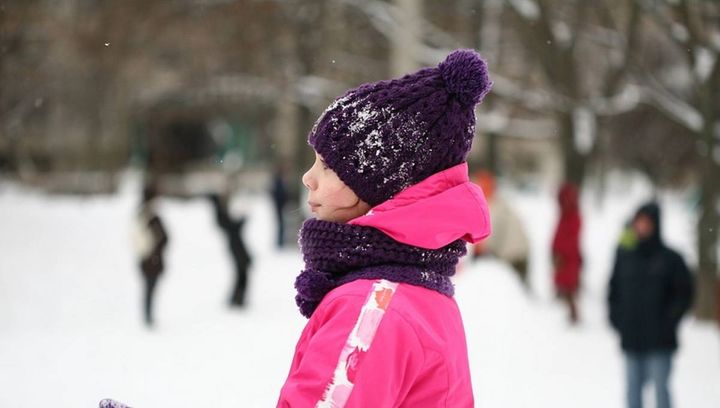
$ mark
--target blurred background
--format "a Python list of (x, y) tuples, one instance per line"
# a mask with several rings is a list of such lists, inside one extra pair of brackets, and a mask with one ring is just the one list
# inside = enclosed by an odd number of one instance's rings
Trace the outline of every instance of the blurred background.
[[(295, 342), (305, 322), (294, 306), (293, 280), (302, 267), (296, 232), (307, 215), (301, 176), (314, 159), (305, 139), (314, 122), (335, 97), (364, 82), (392, 78), (441, 61), (454, 48), (475, 48), (486, 58), (495, 87), (476, 111), (477, 132), (468, 164), (480, 183), (490, 173), (494, 194), (503, 197), (526, 240), (526, 274), (518, 279), (516, 261), (475, 247), (456, 275), (457, 295), (466, 323), (477, 406), (624, 407), (623, 353), (607, 319), (607, 285), (622, 231), (640, 204), (655, 199), (663, 208), (663, 239), (685, 258), (694, 276), (695, 302), (680, 330), (680, 345), (672, 378), (675, 404), (682, 407), (720, 407), (719, 267), (720, 191), (720, 2), (709, 0), (284, 0), (0, 0), (0, 390), (0, 407), (34, 407), (50, 403), (64, 407), (95, 406), (101, 398), (113, 397), (138, 407), (273, 407), (288, 370)], [(555, 298), (551, 246), (560, 211), (556, 195), (563, 182), (573, 183), (580, 192), (582, 270), (577, 295), (579, 324), (568, 324), (564, 304)], [(164, 265), (155, 275), (138, 265), (144, 251), (136, 226), (148, 188), (154, 193), (152, 216), (162, 220)], [(147, 289), (152, 279), (154, 317), (148, 320)]]

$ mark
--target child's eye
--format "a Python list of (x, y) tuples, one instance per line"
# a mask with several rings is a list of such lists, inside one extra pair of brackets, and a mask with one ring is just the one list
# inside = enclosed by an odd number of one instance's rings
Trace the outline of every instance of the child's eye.
[(330, 169), (329, 168), (329, 167), (325, 162), (321, 160), (320, 162), (324, 170)]

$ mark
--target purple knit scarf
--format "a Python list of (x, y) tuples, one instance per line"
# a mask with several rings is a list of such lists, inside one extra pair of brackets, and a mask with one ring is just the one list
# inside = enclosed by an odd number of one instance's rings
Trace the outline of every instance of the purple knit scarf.
[(309, 219), (304, 223), (300, 233), (300, 243), (305, 264), (305, 268), (296, 279), (295, 286), (297, 290), (296, 301), (301, 313), (309, 318), (327, 293), (340, 285), (359, 279), (385, 279), (395, 282), (412, 284), (437, 291), (451, 297), (455, 291), (450, 278), (454, 273), (458, 259), (466, 253), (465, 244), (462, 240), (457, 240), (442, 248), (434, 250), (417, 247), (401, 243), (394, 240), (375, 228)]

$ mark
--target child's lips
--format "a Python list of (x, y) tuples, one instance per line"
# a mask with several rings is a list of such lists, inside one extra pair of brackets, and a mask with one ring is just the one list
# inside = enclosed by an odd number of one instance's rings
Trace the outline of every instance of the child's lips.
[(315, 212), (317, 208), (321, 207), (320, 206), (319, 204), (312, 202), (308, 202), (308, 204), (310, 207), (312, 212)]

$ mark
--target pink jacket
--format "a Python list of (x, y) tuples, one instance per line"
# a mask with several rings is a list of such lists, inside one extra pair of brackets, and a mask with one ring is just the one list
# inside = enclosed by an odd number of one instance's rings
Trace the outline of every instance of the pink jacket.
[(485, 197), (480, 187), (469, 181), (467, 163), (462, 163), (434, 175), (404, 190), (389, 200), (376, 206), (365, 215), (349, 221), (349, 224), (369, 226), (379, 229), (397, 241), (416, 246), (431, 249), (438, 249), (458, 239), (474, 243), (486, 238), (491, 232), (490, 215)]
[[(326, 295), (308, 322), (297, 344), (289, 375), (281, 391), (277, 407), (473, 407), (473, 397), (463, 323), (455, 300), (432, 290), (412, 285), (381, 280), (356, 280), (334, 289)], [(490, 234), (489, 215), (483, 194), (479, 188), (467, 180), (467, 165), (463, 163), (435, 175), (405, 190), (362, 217), (352, 220), (351, 224), (374, 226), (398, 241), (427, 248), (439, 248), (461, 238), (474, 243)]]

